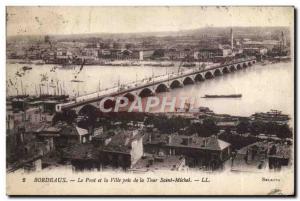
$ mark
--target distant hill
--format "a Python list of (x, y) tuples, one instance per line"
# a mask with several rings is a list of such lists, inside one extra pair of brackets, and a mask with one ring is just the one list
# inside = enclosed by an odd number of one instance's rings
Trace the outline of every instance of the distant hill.
[[(256, 38), (273, 39), (280, 36), (282, 30), (289, 41), (289, 27), (206, 27), (197, 29), (177, 31), (165, 32), (158, 32), (136, 33), (99, 33), (81, 34), (59, 35), (50, 35), (51, 40), (62, 41), (84, 41), (91, 38), (96, 39), (118, 39), (122, 40), (130, 38), (136, 38), (159, 37), (180, 37), (189, 36), (197, 38), (220, 36), (228, 36), (230, 32), (230, 28), (233, 28), (234, 37), (237, 38), (241, 37)], [(19, 42), (21, 41), (26, 42), (43, 41), (45, 36), (46, 35), (26, 35), (20, 36), (11, 36), (7, 37), (7, 42)]]

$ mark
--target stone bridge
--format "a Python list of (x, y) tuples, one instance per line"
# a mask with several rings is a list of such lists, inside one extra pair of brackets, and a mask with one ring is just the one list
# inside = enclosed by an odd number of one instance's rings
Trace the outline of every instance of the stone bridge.
[(129, 100), (133, 100), (136, 96), (144, 97), (154, 95), (157, 93), (164, 92), (190, 84), (203, 81), (208, 79), (212, 79), (217, 76), (221, 76), (224, 74), (231, 73), (251, 66), (256, 63), (256, 59), (254, 58), (244, 60), (228, 64), (207, 66), (207, 67), (195, 70), (196, 69), (189, 70), (179, 73), (175, 73), (157, 77), (155, 78), (150, 78), (145, 82), (127, 84), (93, 93), (77, 97), (73, 100), (69, 102), (56, 105), (56, 112), (60, 112), (68, 110), (75, 110), (78, 114), (83, 108), (92, 106), (98, 108), (99, 108), (100, 102), (103, 98), (108, 97), (124, 96), (129, 98)]

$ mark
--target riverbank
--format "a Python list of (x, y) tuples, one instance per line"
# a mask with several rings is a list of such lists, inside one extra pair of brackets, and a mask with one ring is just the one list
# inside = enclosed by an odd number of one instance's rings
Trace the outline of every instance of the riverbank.
[[(84, 66), (102, 66), (123, 67), (179, 67), (180, 65), (187, 68), (200, 67), (200, 66), (214, 64), (211, 62), (186, 62), (176, 61), (172, 61), (166, 60), (168, 61), (150, 60), (141, 61), (137, 60), (113, 60), (115, 61), (107, 60), (97, 60), (93, 61), (86, 61), (84, 62)], [(12, 59), (8, 59), (6, 63), (13, 64), (35, 65), (43, 66), (44, 65), (54, 65), (67, 68), (72, 67), (81, 66), (82, 64), (81, 63), (75, 64), (63, 64), (55, 62), (45, 63), (44, 61), (40, 60), (30, 60)]]

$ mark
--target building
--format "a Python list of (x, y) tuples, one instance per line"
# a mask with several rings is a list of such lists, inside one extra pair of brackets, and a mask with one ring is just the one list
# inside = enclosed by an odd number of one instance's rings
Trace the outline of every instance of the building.
[(240, 122), (233, 119), (230, 121), (216, 121), (216, 126), (221, 130), (225, 130), (229, 129), (232, 130), (236, 130), (236, 128), (239, 123)]
[(230, 144), (224, 141), (220, 140), (215, 136), (209, 137), (199, 137), (195, 135), (191, 136), (179, 135), (176, 134), (168, 135), (165, 134), (161, 135), (148, 134), (147, 138), (144, 141), (145, 152), (158, 155), (181, 155), (185, 156), (186, 162), (189, 167), (202, 167), (208, 169), (215, 169), (220, 168), (223, 164), (230, 156), (231, 151)]
[(88, 132), (88, 130), (72, 125), (69, 125), (65, 123), (59, 123), (53, 126), (45, 125), (34, 131), (34, 133), (39, 141), (48, 142), (50, 145), (51, 149), (54, 149), (66, 147), (70, 145), (87, 143), (87, 142), (91, 141), (91, 133)]
[(18, 161), (14, 163), (9, 165), (7, 168), (7, 172), (14, 172), (18, 171), (23, 173), (26, 172), (34, 172), (42, 170), (42, 156), (38, 155), (29, 155), (25, 157), (24, 157), (22, 161)]
[(130, 170), (130, 171), (135, 172), (146, 172), (165, 171), (183, 171), (187, 169), (185, 165), (185, 158), (181, 156), (169, 155), (157, 156), (159, 155), (144, 155), (138, 160), (136, 164), (134, 164)]
[(210, 45), (205, 45), (204, 47), (200, 47), (200, 48), (197, 52), (197, 56), (199, 60), (204, 61), (216, 61), (217, 59), (218, 63), (220, 61), (226, 60), (224, 59), (233, 57), (233, 51), (230, 46), (226, 45), (216, 44), (212, 44)]
[(291, 151), (291, 147), (289, 146), (290, 145), (277, 143), (278, 144), (272, 144), (269, 150), (268, 157), (269, 170), (270, 169), (280, 169), (285, 166), (288, 166), (290, 163)]
[(91, 135), (88, 131), (88, 130), (81, 128), (77, 126), (64, 125), (62, 128), (60, 132), (60, 136), (59, 141), (60, 146), (64, 146), (68, 144), (82, 143), (86, 143), (91, 140)]
[(275, 110), (271, 110), (268, 112), (262, 112), (256, 113), (252, 115), (251, 116), (251, 120), (254, 121), (259, 121), (264, 122), (266, 123), (271, 122), (279, 124), (287, 124), (290, 119), (289, 115), (285, 114), (284, 115), (281, 111)]
[(115, 134), (115, 132), (111, 131), (109, 131), (103, 132), (103, 129), (101, 128), (95, 128), (93, 134), (92, 139), (92, 143), (93, 143), (95, 147), (101, 147), (106, 146), (111, 140), (111, 136), (112, 138)]
[(87, 144), (75, 144), (71, 146), (69, 146), (63, 149), (62, 156), (62, 160), (66, 163), (70, 163), (72, 166), (73, 170), (77, 171), (92, 170), (101, 170), (101, 160), (99, 156), (99, 151), (94, 145), (90, 143), (85, 143)]
[(55, 109), (56, 105), (60, 102), (59, 101), (53, 100), (46, 100), (44, 101), (43, 102), (43, 108), (44, 112), (52, 114), (55, 113)]
[(63, 64), (71, 64), (72, 62), (73, 57), (73, 53), (71, 51), (64, 49), (57, 49), (55, 60), (56, 60), (56, 63)]
[(152, 56), (154, 52), (154, 50), (140, 50), (139, 53), (139, 60), (149, 60)]
[(108, 139), (103, 147), (100, 152), (100, 157), (104, 166), (108, 166), (114, 168), (120, 168), (127, 169), (131, 167), (142, 157), (143, 153), (143, 133), (136, 130), (130, 131), (132, 130), (122, 130), (120, 133), (116, 134)]
[[(143, 155), (143, 144), (142, 142), (143, 134), (140, 132), (129, 130), (117, 130), (111, 131), (104, 132), (100, 131), (100, 133), (95, 135), (92, 138), (92, 143), (77, 144), (73, 144), (68, 146), (63, 149), (63, 155), (62, 157), (65, 162), (70, 162), (75, 170), (89, 170), (94, 169), (101, 170), (105, 168), (121, 168), (125, 170), (130, 168), (140, 160)], [(96, 130), (97, 134), (99, 129)]]
[(140, 121), (131, 121), (127, 123), (127, 125), (129, 128), (133, 128), (136, 129), (141, 130), (145, 127), (144, 122)]
[(99, 57), (104, 58), (110, 58), (111, 54), (111, 51), (108, 49), (102, 49), (101, 51), (100, 49), (99, 56)]
[(246, 40), (248, 41), (243, 41), (243, 48), (265, 48), (269, 51), (270, 51), (275, 47), (280, 45), (280, 41), (274, 40), (270, 40), (258, 41)]
[(243, 50), (243, 54), (249, 56), (255, 56), (259, 62), (261, 60), (265, 57), (266, 57), (267, 53), (268, 53), (268, 49), (263, 47), (247, 47), (249, 48), (244, 48)]
[(81, 53), (81, 56), (85, 56), (96, 59), (97, 57), (98, 59), (99, 53), (99, 52), (97, 48), (84, 48)]
[(54, 63), (55, 63), (56, 56), (56, 52), (53, 50), (47, 50), (43, 52), (41, 56), (42, 60), (46, 61), (44, 62), (46, 63), (51, 63), (49, 64)]
[(268, 169), (272, 169), (277, 170), (281, 168), (290, 164), (291, 150), (291, 145), (287, 145), (286, 143), (271, 141), (264, 140), (248, 145), (237, 151), (237, 153), (231, 160), (231, 169), (235, 171), (241, 171), (258, 172), (268, 168)]
[(185, 48), (179, 52), (179, 58), (181, 59), (192, 60), (194, 57), (194, 53), (193, 49), (189, 48)]
[(165, 57), (169, 58), (171, 60), (179, 60), (180, 58), (180, 51), (175, 48), (169, 48), (171, 49), (167, 49), (165, 52)]
[(11, 111), (7, 112), (7, 118), (6, 116), (7, 125), (7, 129), (13, 131), (17, 131), (21, 129), (25, 129), (23, 130), (27, 132), (34, 130), (36, 128), (40, 127), (41, 123), (46, 122), (48, 118), (48, 115), (43, 113), (41, 107), (31, 107), (23, 111), (17, 111), (13, 112)]

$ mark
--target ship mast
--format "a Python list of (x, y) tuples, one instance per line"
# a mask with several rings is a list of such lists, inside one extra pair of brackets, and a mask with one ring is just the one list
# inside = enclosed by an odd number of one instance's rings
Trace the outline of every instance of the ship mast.
[(23, 83), (21, 78), (21, 90), (23, 96), (24, 94), (23, 87)]

